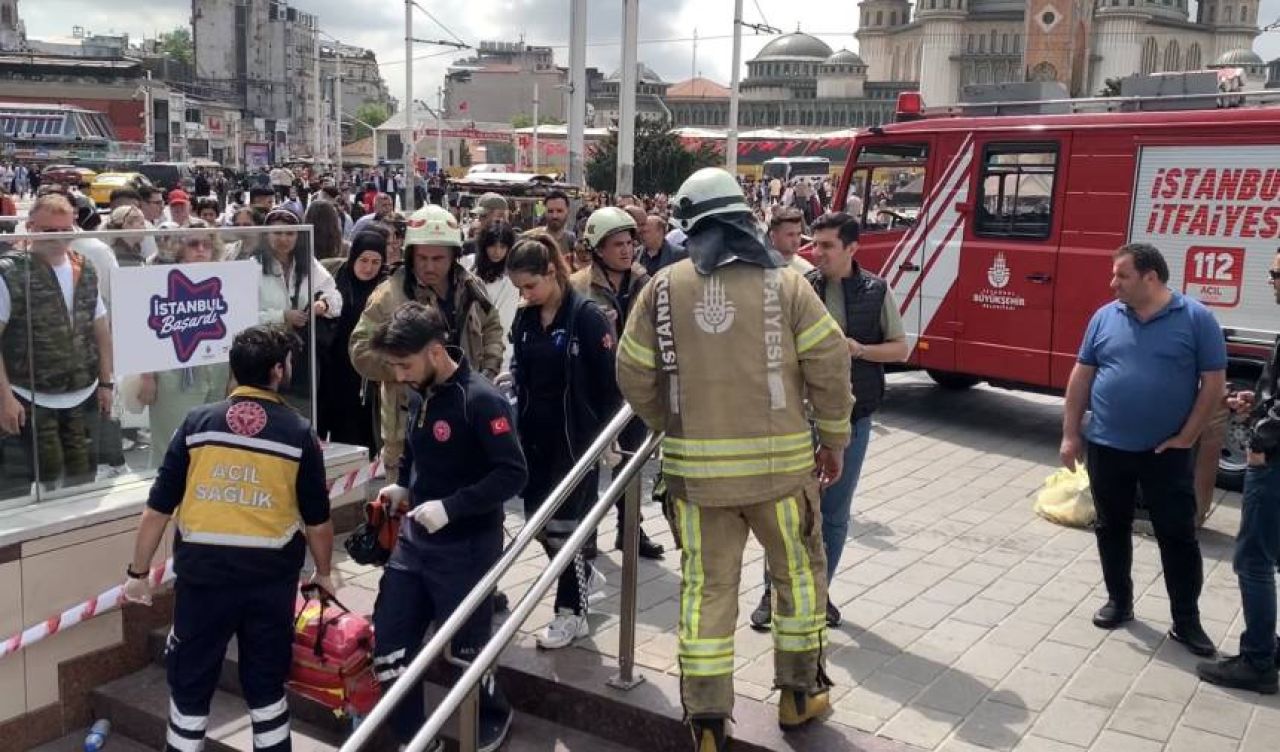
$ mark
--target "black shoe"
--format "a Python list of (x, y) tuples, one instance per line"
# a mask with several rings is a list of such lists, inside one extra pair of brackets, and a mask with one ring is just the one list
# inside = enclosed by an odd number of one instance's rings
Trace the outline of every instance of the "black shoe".
[(508, 737), (513, 716), (512, 708), (502, 692), (496, 685), (493, 675), (489, 672), (482, 681), (480, 687), (478, 731), (478, 743), (477, 748), (479, 752), (495, 752)]
[(838, 628), (842, 622), (842, 615), (836, 606), (828, 599), (826, 606), (826, 624), (828, 628)]
[(723, 752), (728, 749), (728, 741), (725, 729), (725, 720), (721, 718), (695, 718), (691, 722), (694, 744), (693, 748), (694, 752)]
[(509, 601), (507, 595), (502, 592), (496, 592), (493, 596), (493, 609), (495, 614), (501, 614), (509, 612)]
[[(662, 545), (650, 539), (643, 529), (640, 529), (639, 534), (638, 554), (640, 558), (655, 560), (663, 560), (665, 550)], [(620, 531), (615, 540), (615, 547), (618, 551), (623, 549), (624, 539)]]
[(750, 625), (753, 630), (763, 632), (769, 630), (771, 625), (771, 591), (770, 587), (766, 585), (759, 603), (755, 610), (750, 614), (749, 621)]
[(593, 536), (582, 548), (581, 553), (584, 560), (591, 561), (595, 560), (598, 556), (598, 547), (597, 542)]
[(1248, 690), (1264, 694), (1276, 694), (1280, 689), (1276, 667), (1272, 666), (1264, 670), (1257, 668), (1244, 657), (1239, 655), (1222, 659), (1216, 662), (1204, 662), (1197, 665), (1197, 673), (1203, 681), (1220, 686)]
[(1131, 606), (1123, 607), (1118, 606), (1114, 601), (1108, 600), (1106, 604), (1096, 612), (1093, 618), (1093, 624), (1102, 629), (1115, 629), (1125, 623), (1133, 620), (1134, 616)]
[(1168, 632), (1169, 638), (1186, 646), (1189, 651), (1195, 655), (1203, 657), (1213, 657), (1217, 652), (1214, 644), (1197, 621), (1180, 625), (1176, 624)]

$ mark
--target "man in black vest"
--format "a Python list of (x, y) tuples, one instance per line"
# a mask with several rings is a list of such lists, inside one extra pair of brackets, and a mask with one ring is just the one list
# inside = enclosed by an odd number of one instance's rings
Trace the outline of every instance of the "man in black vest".
[[(853, 408), (851, 441), (844, 451), (844, 470), (837, 482), (823, 490), (821, 502), (824, 547), (826, 552), (828, 584), (833, 581), (847, 537), (852, 501), (869, 441), (871, 417), (883, 398), (885, 387), (884, 363), (905, 361), (910, 352), (897, 302), (886, 281), (862, 268), (854, 258), (858, 247), (859, 223), (847, 213), (826, 213), (812, 224), (815, 268), (805, 275), (845, 334), (852, 362), (851, 379), (855, 403)], [(767, 585), (761, 603), (751, 615), (751, 625), (757, 629), (767, 629), (770, 622), (769, 589)], [(840, 610), (828, 599), (826, 623), (833, 628), (841, 623)]]

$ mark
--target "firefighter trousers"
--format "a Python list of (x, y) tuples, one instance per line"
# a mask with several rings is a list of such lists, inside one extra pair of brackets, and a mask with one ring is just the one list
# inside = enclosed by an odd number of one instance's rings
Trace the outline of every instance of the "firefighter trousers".
[(749, 531), (762, 543), (773, 579), (774, 615), (772, 620), (776, 687), (812, 692), (830, 685), (822, 666), (825, 637), (825, 610), (827, 587), (818, 490), (814, 487), (777, 500), (736, 507), (703, 506), (693, 502), (676, 499), (676, 518), (683, 544), (681, 563), (682, 576), (678, 644), (683, 699), (687, 719), (729, 717), (733, 707), (734, 634), (737, 621), (743, 553)]
[(254, 752), (287, 752), (291, 749), (290, 717), (284, 689), (292, 659), (295, 601), (298, 588), (297, 580), (229, 586), (192, 586), (179, 577), (175, 586), (174, 622), (166, 643), (165, 658), (170, 695), (169, 720), (165, 749), (169, 752), (200, 752), (208, 724), (211, 700), (217, 688), (229, 641), (234, 636), (237, 640), (241, 686), (250, 714)]

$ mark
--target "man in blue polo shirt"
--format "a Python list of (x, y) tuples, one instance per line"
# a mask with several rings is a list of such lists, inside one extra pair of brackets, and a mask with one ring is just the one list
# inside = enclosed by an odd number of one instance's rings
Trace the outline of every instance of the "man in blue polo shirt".
[[(1216, 650), (1200, 624), (1198, 601), (1203, 582), (1202, 559), (1197, 540), (1192, 448), (1215, 407), (1223, 398), (1227, 360), (1225, 343), (1219, 324), (1205, 306), (1168, 288), (1168, 267), (1159, 250), (1147, 244), (1129, 244), (1115, 252), (1111, 285), (1117, 300), (1100, 308), (1091, 319), (1068, 383), (1060, 457), (1069, 469), (1085, 460), (1098, 516), (1096, 535), (1109, 600), (1092, 619), (1099, 628), (1113, 629), (1133, 619), (1132, 530), (1137, 488), (1141, 488), (1158, 543), (1174, 623), (1168, 635), (1198, 655), (1212, 655)], [(1093, 413), (1082, 434), (1082, 424), (1086, 407)]]

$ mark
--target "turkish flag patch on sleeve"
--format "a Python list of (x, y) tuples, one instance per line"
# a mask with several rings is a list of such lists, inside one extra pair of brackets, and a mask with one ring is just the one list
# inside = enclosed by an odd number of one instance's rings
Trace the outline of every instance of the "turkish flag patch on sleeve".
[(509, 420), (504, 416), (495, 418), (490, 421), (491, 433), (495, 436), (505, 435), (511, 431), (511, 426)]

